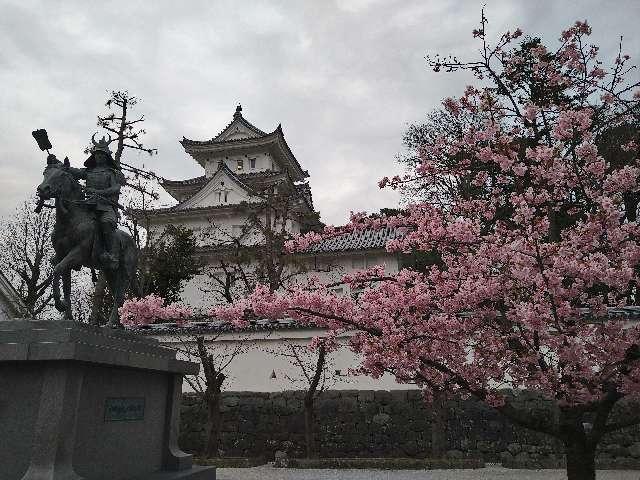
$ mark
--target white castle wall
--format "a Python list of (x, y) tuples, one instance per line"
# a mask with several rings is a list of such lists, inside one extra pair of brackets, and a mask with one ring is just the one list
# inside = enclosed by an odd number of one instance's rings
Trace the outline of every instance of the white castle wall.
[[(268, 152), (263, 153), (222, 155), (213, 155), (205, 162), (205, 175), (211, 177), (218, 169), (219, 162), (223, 161), (230, 170), (236, 173), (251, 173), (268, 170), (280, 171), (279, 167)], [(241, 160), (243, 165), (241, 170), (238, 169), (238, 160)], [(255, 159), (255, 167), (251, 168), (251, 159)]]
[[(295, 258), (296, 265), (292, 267), (298, 269), (300, 264), (304, 265), (306, 272), (295, 276), (290, 282), (306, 283), (310, 275), (325, 281), (337, 281), (344, 274), (357, 270), (376, 265), (384, 265), (386, 272), (390, 274), (396, 273), (399, 269), (399, 262), (397, 256), (383, 251), (374, 251), (372, 252), (353, 252), (329, 255), (309, 255)], [(218, 270), (215, 263), (205, 273), (197, 276), (185, 283), (182, 292), (182, 301), (194, 309), (206, 311), (213, 306), (224, 302), (223, 298), (204, 293), (210, 280), (208, 274), (213, 274)], [(341, 294), (348, 295), (353, 293), (347, 285), (334, 288)]]
[[(321, 329), (295, 329), (289, 330), (262, 331), (246, 333), (224, 333), (217, 335), (204, 335), (213, 354), (228, 354), (240, 348), (241, 353), (234, 357), (225, 373), (228, 377), (224, 386), (224, 390), (243, 391), (270, 392), (305, 388), (305, 381), (301, 370), (287, 358), (276, 354), (280, 352), (288, 352), (287, 345), (307, 346), (313, 338), (325, 334)], [(396, 383), (393, 376), (385, 375), (377, 380), (364, 375), (349, 375), (349, 369), (355, 369), (360, 363), (359, 358), (345, 346), (328, 355), (327, 370), (327, 387), (334, 389), (388, 390), (413, 388), (409, 385)], [(155, 335), (161, 343), (170, 346), (186, 341), (188, 346), (192, 346), (189, 337), (179, 338), (173, 335)], [(183, 385), (183, 391), (193, 391), (186, 381)], [(346, 344), (347, 336), (340, 338), (340, 342)], [(179, 354), (180, 358), (187, 359), (186, 354)]]

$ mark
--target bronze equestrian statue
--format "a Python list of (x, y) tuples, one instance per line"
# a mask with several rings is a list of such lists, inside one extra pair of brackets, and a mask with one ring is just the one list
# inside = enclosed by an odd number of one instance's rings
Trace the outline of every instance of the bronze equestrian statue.
[[(84, 163), (85, 168), (72, 168), (67, 157), (62, 163), (52, 154), (48, 155), (43, 181), (37, 188), (39, 200), (36, 210), (40, 210), (47, 199), (55, 199), (56, 219), (52, 240), (55, 251), (53, 277), (54, 304), (57, 310), (64, 312), (67, 319), (72, 319), (71, 300), (71, 269), (78, 270), (84, 266), (94, 271), (98, 269), (104, 273), (113, 301), (107, 325), (111, 327), (121, 327), (118, 311), (123, 302), (130, 285), (135, 284), (138, 255), (136, 246), (131, 236), (117, 227), (120, 189), (125, 185), (125, 178), (115, 162), (108, 147), (110, 140), (95, 141), (94, 134), (90, 156)], [(64, 299), (60, 298), (59, 280), (62, 279)], [(84, 189), (77, 180), (83, 178), (86, 182)], [(34, 136), (43, 150), (42, 145), (36, 134), (41, 131), (34, 132)]]

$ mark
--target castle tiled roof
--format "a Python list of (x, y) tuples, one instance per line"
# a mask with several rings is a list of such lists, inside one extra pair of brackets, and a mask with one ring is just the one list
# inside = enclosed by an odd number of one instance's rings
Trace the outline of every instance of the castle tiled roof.
[(183, 180), (171, 180), (165, 179), (161, 180), (160, 184), (170, 195), (180, 202), (184, 201), (191, 197), (195, 194), (207, 183), (208, 179), (205, 175), (197, 177)]
[(220, 138), (229, 127), (237, 120), (244, 126), (254, 133), (260, 136), (266, 135), (266, 133), (252, 124), (242, 116), (242, 109), (241, 105), (238, 105), (234, 114), (233, 119), (217, 136), (212, 139), (214, 141), (221, 141)]
[(164, 187), (165, 185), (172, 186), (182, 186), (197, 185), (201, 185), (206, 183), (207, 176), (204, 175), (196, 177), (182, 180), (178, 180), (162, 179), (161, 183)]
[(308, 325), (299, 323), (291, 319), (281, 319), (277, 320), (263, 319), (252, 320), (245, 326), (239, 327), (228, 321), (216, 319), (203, 319), (203, 320), (189, 322), (181, 326), (176, 323), (171, 322), (165, 323), (157, 323), (139, 327), (132, 327), (136, 332), (146, 335), (183, 334), (198, 334), (236, 332), (249, 332), (313, 328)]
[(181, 204), (167, 207), (156, 208), (144, 211), (143, 210), (135, 209), (130, 210), (129, 213), (135, 217), (141, 217), (145, 215), (150, 216), (172, 214), (188, 214), (195, 213), (193, 214), (212, 212), (226, 209), (231, 210), (242, 208), (242, 206), (238, 204), (227, 204), (193, 207), (182, 209), (177, 209)]
[[(180, 202), (184, 202), (190, 198), (203, 188), (209, 181), (211, 177), (203, 176), (182, 180), (173, 180), (163, 179), (161, 182), (162, 187), (172, 196)], [(287, 174), (271, 170), (261, 170), (263, 171), (241, 173), (231, 172), (242, 183), (251, 188), (257, 187), (265, 182)], [(295, 184), (295, 189), (305, 200), (310, 208), (313, 210), (313, 201), (310, 187), (307, 182), (299, 184)]]
[[(302, 324), (290, 318), (276, 320), (264, 319), (251, 320), (246, 326), (239, 327), (227, 321), (218, 319), (209, 319), (205, 317), (201, 320), (189, 322), (181, 326), (174, 322), (159, 323), (138, 327), (128, 327), (143, 335), (200, 334), (212, 334), (238, 332), (248, 332), (301, 329), (316, 328), (307, 324)], [(614, 320), (640, 321), (640, 306), (628, 306), (626, 307), (609, 307), (607, 313), (607, 319)], [(589, 309), (585, 308), (582, 316), (589, 317)]]
[[(240, 123), (250, 131), (261, 137), (268, 135), (267, 133), (258, 128), (247, 120), (242, 115), (242, 109), (241, 105), (238, 105), (231, 121), (214, 137), (209, 140), (200, 141), (188, 139), (184, 136), (181, 143), (184, 145), (206, 145), (212, 143), (221, 143), (232, 142), (236, 140), (228, 140), (221, 138), (223, 135), (235, 122)], [(241, 139), (235, 139), (238, 140), (246, 140), (246, 138)]]
[[(205, 175), (194, 177), (194, 178), (179, 180), (164, 179), (160, 182), (162, 186), (172, 188), (178, 187), (203, 186), (207, 183), (210, 178)], [(281, 174), (283, 172), (279, 172), (271, 170), (263, 170), (255, 172), (235, 173), (236, 176), (244, 182), (248, 182), (255, 180), (270, 178)]]
[(388, 227), (380, 229), (370, 229), (346, 233), (325, 240), (310, 247), (307, 253), (317, 253), (342, 252), (358, 250), (383, 249), (389, 240), (402, 237), (405, 229)]
[(292, 172), (294, 176), (304, 178), (309, 176), (308, 171), (304, 170), (289, 147), (285, 139), (281, 124), (280, 123), (273, 132), (267, 133), (262, 132), (259, 136), (251, 138), (242, 138), (227, 140), (222, 140), (218, 139), (219, 135), (209, 140), (202, 141), (189, 139), (184, 137), (180, 142), (188, 154), (192, 155), (194, 159), (204, 166), (203, 161), (198, 155), (202, 152), (225, 152), (235, 150), (241, 150), (246, 151), (246, 149), (268, 147), (274, 149), (279, 157), (283, 160), (284, 166)]
[(6, 320), (19, 317), (23, 317), (27, 314), (25, 305), (17, 292), (10, 282), (0, 270), (0, 321), (6, 316)]

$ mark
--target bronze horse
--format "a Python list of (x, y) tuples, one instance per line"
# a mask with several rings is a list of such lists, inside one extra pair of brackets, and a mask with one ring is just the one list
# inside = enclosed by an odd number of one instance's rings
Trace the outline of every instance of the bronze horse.
[[(68, 170), (69, 164), (66, 158), (64, 163), (58, 161), (47, 166), (44, 171), (44, 180), (37, 188), (39, 199), (37, 210), (41, 208), (45, 200), (55, 198), (56, 218), (52, 239), (56, 256), (51, 260), (54, 265), (52, 281), (55, 307), (59, 311), (64, 312), (67, 319), (72, 320), (71, 299), (71, 269), (79, 270), (82, 266), (102, 270), (105, 275), (108, 287), (113, 297), (113, 301), (107, 325), (111, 327), (120, 327), (118, 308), (122, 306), (127, 291), (130, 285), (135, 283), (138, 255), (136, 246), (131, 236), (122, 230), (116, 230), (118, 263), (115, 268), (101, 265), (99, 253), (100, 244), (98, 228), (93, 211), (85, 202), (83, 188)], [(64, 300), (60, 298), (59, 282), (62, 277)]]

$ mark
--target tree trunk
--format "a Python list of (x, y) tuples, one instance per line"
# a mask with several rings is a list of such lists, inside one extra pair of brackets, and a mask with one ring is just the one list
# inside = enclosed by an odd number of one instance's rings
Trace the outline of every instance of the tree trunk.
[(434, 392), (431, 407), (431, 454), (432, 458), (440, 458), (444, 457), (447, 444), (446, 430), (448, 421), (444, 395), (439, 392)]
[(309, 399), (305, 397), (304, 405), (305, 427), (305, 434), (306, 452), (307, 458), (317, 458), (318, 456), (314, 435), (314, 402), (313, 398)]
[(220, 425), (221, 421), (220, 406), (220, 394), (213, 394), (207, 401), (208, 416), (207, 423), (207, 441), (205, 451), (205, 458), (213, 458), (218, 457)]
[(588, 445), (583, 441), (571, 437), (565, 441), (565, 448), (567, 471), (567, 480), (596, 480), (595, 461), (595, 446)]
[(307, 458), (317, 458), (319, 455), (316, 445), (314, 435), (314, 403), (322, 375), (326, 365), (326, 346), (323, 340), (318, 347), (318, 358), (315, 366), (315, 370), (304, 399), (305, 421), (305, 438), (306, 442)]

